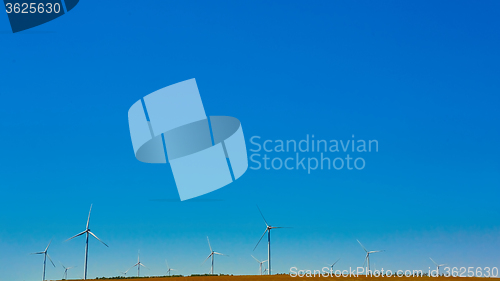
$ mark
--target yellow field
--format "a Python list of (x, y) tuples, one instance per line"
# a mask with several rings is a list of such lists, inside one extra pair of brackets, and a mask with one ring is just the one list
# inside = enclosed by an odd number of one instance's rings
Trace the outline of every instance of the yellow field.
[[(459, 281), (454, 279), (460, 279), (460, 281), (484, 281), (485, 278), (477, 277), (367, 277), (363, 276), (357, 277), (292, 277), (289, 275), (270, 275), (272, 276), (264, 275), (263, 276), (257, 275), (244, 275), (242, 276), (200, 276), (178, 277), (161, 277), (139, 278), (129, 278), (125, 279), (137, 281), (204, 281), (248, 281), (252, 280), (267, 281), (292, 281), (295, 279), (328, 279), (338, 281), (376, 281), (382, 279), (389, 279), (395, 280), (403, 279), (400, 281)], [(122, 279), (97, 279), (100, 280), (124, 280)]]

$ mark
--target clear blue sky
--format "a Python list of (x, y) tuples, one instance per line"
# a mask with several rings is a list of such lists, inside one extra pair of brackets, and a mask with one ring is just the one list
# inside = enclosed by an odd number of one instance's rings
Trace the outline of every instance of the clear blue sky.
[[(90, 229), (111, 247), (107, 248), (94, 240), (90, 242), (89, 277), (113, 276), (135, 264), (139, 248), (147, 275), (165, 274), (164, 259), (181, 274), (207, 273), (210, 265), (199, 266), (209, 253), (206, 236), (210, 237), (214, 249), (231, 257), (216, 257), (216, 273), (256, 274), (259, 266), (249, 255), (264, 259), (267, 253), (265, 243), (252, 251), (265, 227), (256, 207), (258, 203), (270, 224), (294, 227), (273, 232), (273, 272), (287, 272), (291, 266), (316, 270), (340, 257), (339, 268), (362, 266), (364, 254), (356, 239), (372, 250), (387, 250), (372, 257), (372, 266), (394, 269), (428, 269), (432, 264), (428, 258), (455, 266), (500, 266), (499, 158), (500, 84), (500, 1), (382, 1), (276, 1), (82, 1), (65, 16), (27, 31), (12, 35), (6, 13), (0, 13), (0, 125), (2, 154), (0, 160), (0, 281), (41, 280), (42, 257), (28, 254), (43, 250), (50, 239), (54, 239), (49, 252), (59, 267), (47, 269), (47, 279), (61, 279), (63, 271), (57, 261), (78, 267), (69, 271), (70, 279), (83, 276), (84, 237), (63, 244), (64, 240), (84, 230), (89, 206), (94, 203)], [(252, 135), (268, 139), (303, 139), (308, 134), (323, 139), (377, 139), (380, 151), (363, 155), (367, 166), (362, 171), (298, 171), (250, 170), (234, 183), (193, 201), (180, 202), (169, 165), (144, 164), (135, 159), (128, 129), (127, 111), (136, 100), (158, 89), (191, 78), (196, 78), (207, 115), (229, 115), (240, 119), (249, 149)]]

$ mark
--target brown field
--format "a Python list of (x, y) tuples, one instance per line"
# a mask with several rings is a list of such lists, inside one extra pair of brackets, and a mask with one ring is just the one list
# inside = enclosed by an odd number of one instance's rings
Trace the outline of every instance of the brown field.
[(313, 278), (318, 279), (326, 279), (342, 281), (374, 281), (382, 279), (394, 279), (392, 280), (404, 279), (401, 281), (459, 281), (454, 279), (460, 279), (460, 281), (484, 281), (485, 278), (481, 277), (367, 277), (363, 276), (355, 277), (292, 277), (286, 274), (280, 275), (262, 275), (264, 276), (256, 275), (228, 276), (229, 275), (219, 276), (197, 276), (175, 277), (156, 277), (117, 279), (91, 279), (94, 280), (123, 280), (146, 281), (220, 281), (249, 281), (253, 280), (268, 281), (292, 281), (295, 279), (300, 279), (305, 280)]

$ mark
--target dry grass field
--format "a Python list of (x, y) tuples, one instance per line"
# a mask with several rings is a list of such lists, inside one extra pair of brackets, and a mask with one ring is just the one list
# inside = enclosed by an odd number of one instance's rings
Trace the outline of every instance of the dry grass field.
[[(178, 277), (161, 277), (139, 278), (128, 278), (124, 280), (144, 281), (251, 281), (255, 280), (264, 281), (292, 281), (296, 279), (328, 279), (334, 281), (376, 281), (382, 279), (388, 279), (406, 281), (459, 281), (454, 279), (460, 279), (460, 281), (483, 281), (487, 278), (475, 277), (367, 277), (363, 276), (355, 277), (292, 277), (289, 275), (270, 275), (272, 276), (264, 275), (263, 276), (257, 275), (245, 275), (241, 276), (200, 276)], [(99, 280), (122, 280), (124, 279), (96, 279)]]

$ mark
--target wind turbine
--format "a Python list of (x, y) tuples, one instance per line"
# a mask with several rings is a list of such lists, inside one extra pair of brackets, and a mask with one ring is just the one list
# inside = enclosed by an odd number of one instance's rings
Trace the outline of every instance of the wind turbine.
[(340, 259), (340, 257), (338, 260), (333, 263), (330, 267), (331, 267), (331, 270), (333, 270), (333, 268), (335, 265)]
[(263, 263), (267, 262), (267, 260), (263, 261), (260, 261), (252, 255), (251, 256), (259, 263), (259, 267), (260, 275), (261, 275), (263, 274), (262, 269), (262, 267)]
[(431, 257), (430, 260), (436, 265), (437, 269), (437, 274), (439, 277), (439, 268), (446, 265), (447, 264), (442, 264), (438, 265), (434, 260), (433, 261)]
[(138, 275), (137, 275), (139, 278), (140, 274), (140, 267), (142, 266), (148, 269), (149, 269), (149, 268), (145, 266), (145, 265), (140, 262), (140, 251), (138, 254), (138, 262), (126, 271), (125, 273), (127, 272), (134, 267), (137, 266), (138, 270)]
[(203, 264), (211, 257), (212, 257), (211, 262), (211, 274), (214, 274), (214, 256), (216, 255), (229, 256), (227, 255), (213, 251), (210, 244), (208, 236), (207, 235), (207, 239), (209, 247), (211, 252), (209, 256), (206, 258), (202, 264)]
[(44, 255), (43, 272), (43, 279), (41, 280), (45, 281), (45, 275), (46, 265), (46, 261), (47, 257), (48, 257), (50, 261), (53, 265), (55, 268), (55, 265), (51, 259), (50, 256), (47, 251), (51, 243), (51, 240), (48, 245), (44, 251), (42, 252), (31, 253), (33, 254), (31, 255), (36, 254), (42, 254)]
[(369, 271), (370, 273), (370, 254), (379, 252), (383, 252), (385, 250), (377, 251), (369, 251), (363, 246), (359, 240), (357, 240), (361, 247), (365, 250), (366, 254), (365, 261), (363, 265), (363, 267), (366, 262), (367, 264), (368, 268), (367, 275)]
[(165, 260), (166, 263), (168, 276), (170, 276), (171, 272), (171, 271), (175, 271), (175, 269), (170, 268), (168, 264), (167, 260)]
[(63, 278), (61, 279), (66, 280), (67, 278), (67, 274), (68, 270), (75, 267), (76, 266), (66, 267), (60, 262), (59, 262), (64, 269), (64, 271)]
[(76, 237), (86, 234), (86, 242), (85, 251), (84, 270), (84, 280), (88, 279), (87, 278), (87, 274), (88, 254), (88, 250), (89, 234), (93, 236), (99, 241), (107, 247), (109, 247), (109, 246), (98, 238), (95, 234), (90, 231), (89, 226), (90, 216), (92, 207), (92, 203), (90, 207), (87, 223), (86, 225), (86, 229), (80, 233), (66, 240), (67, 241), (68, 241)]
[(125, 278), (128, 271), (127, 269), (125, 272), (117, 271), (120, 273), (124, 275)]
[(270, 246), (271, 234), (271, 229), (286, 228), (288, 227), (274, 227), (269, 225), (265, 219), (260, 209), (257, 205), (257, 207), (266, 225), (266, 229), (265, 231), (259, 240), (257, 244), (254, 249), (255, 250), (264, 236), (265, 236), (266, 232), (268, 233), (268, 260), (267, 258), (268, 264), (268, 268), (267, 272), (269, 276), (271, 273), (271, 250)]

